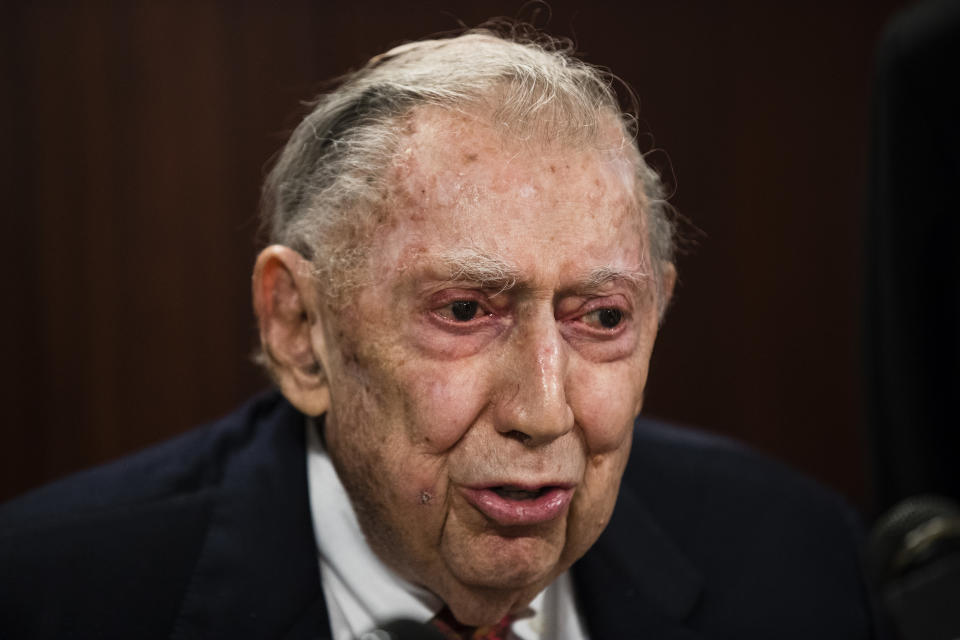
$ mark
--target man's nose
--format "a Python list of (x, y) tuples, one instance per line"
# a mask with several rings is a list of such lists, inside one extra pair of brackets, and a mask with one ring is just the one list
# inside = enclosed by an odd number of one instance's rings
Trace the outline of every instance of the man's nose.
[(545, 444), (572, 430), (574, 423), (574, 414), (566, 399), (566, 388), (569, 359), (564, 342), (552, 313), (524, 326), (513, 339), (503, 371), (500, 399), (496, 407), (497, 430), (503, 434), (517, 439), (530, 447)]

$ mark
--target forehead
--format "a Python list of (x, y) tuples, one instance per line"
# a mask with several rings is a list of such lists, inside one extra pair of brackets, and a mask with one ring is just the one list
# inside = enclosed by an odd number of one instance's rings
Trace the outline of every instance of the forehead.
[(394, 161), (387, 173), (388, 192), (385, 197), (390, 244), (377, 251), (382, 258), (401, 250), (407, 255), (392, 255), (398, 260), (417, 255), (431, 255), (466, 247), (509, 257), (509, 261), (525, 268), (542, 270), (552, 263), (557, 269), (571, 266), (566, 263), (593, 259), (597, 263), (629, 262), (628, 268), (643, 268), (645, 231), (636, 186), (634, 167), (620, 131), (613, 127), (599, 135), (594, 144), (567, 144), (557, 141), (511, 139), (481, 117), (430, 109), (419, 109), (405, 122)]

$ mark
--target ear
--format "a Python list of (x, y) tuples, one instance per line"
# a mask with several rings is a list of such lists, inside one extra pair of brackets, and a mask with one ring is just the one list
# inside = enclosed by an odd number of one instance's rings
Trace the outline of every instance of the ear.
[(661, 272), (662, 274), (662, 286), (664, 307), (668, 306), (673, 294), (677, 278), (677, 272), (675, 266), (672, 262), (668, 262), (664, 261)]
[(284, 396), (304, 414), (318, 416), (330, 407), (329, 388), (322, 363), (326, 360), (317, 283), (311, 274), (310, 263), (292, 248), (273, 244), (262, 251), (256, 261), (252, 282), (254, 307), (258, 320), (261, 344), (272, 372)]
[(661, 264), (661, 273), (660, 292), (661, 298), (659, 302), (659, 322), (662, 323), (668, 307), (672, 298), (677, 278), (677, 272), (675, 266), (672, 262), (663, 261)]

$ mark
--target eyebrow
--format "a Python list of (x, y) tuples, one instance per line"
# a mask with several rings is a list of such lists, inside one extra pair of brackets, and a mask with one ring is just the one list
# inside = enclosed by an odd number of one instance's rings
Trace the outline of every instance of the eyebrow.
[(493, 289), (503, 292), (514, 288), (521, 279), (520, 273), (516, 266), (499, 256), (476, 249), (469, 248), (455, 250), (442, 255), (442, 261), (450, 273), (449, 279), (455, 281), (468, 281), (480, 283), (484, 288)]
[(622, 269), (609, 266), (604, 266), (593, 270), (588, 275), (583, 281), (579, 288), (587, 290), (593, 290), (601, 288), (605, 284), (612, 282), (624, 281), (630, 286), (635, 289), (641, 289), (651, 281), (651, 274), (643, 270), (636, 270)]
[[(441, 259), (449, 273), (448, 279), (452, 281), (464, 281), (475, 282), (488, 289), (495, 289), (500, 293), (516, 288), (523, 280), (519, 269), (509, 261), (497, 255), (478, 249), (468, 248), (455, 250), (444, 254)], [(648, 285), (651, 279), (651, 274), (643, 270), (624, 269), (608, 265), (594, 268), (571, 289), (583, 291), (594, 291), (611, 282), (624, 282), (633, 289), (639, 290)]]

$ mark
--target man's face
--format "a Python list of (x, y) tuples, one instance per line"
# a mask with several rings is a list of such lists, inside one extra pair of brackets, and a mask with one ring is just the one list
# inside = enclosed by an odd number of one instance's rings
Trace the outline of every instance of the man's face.
[(355, 506), (367, 538), (378, 555), (401, 574), (438, 594), (463, 622), (486, 623), (525, 604), (586, 551), (609, 521), (631, 443), (632, 420), (640, 409), (657, 323), (656, 301), (643, 224), (637, 211), (632, 164), (615, 151), (512, 144), (478, 120), (427, 109), (416, 112), (403, 134), (384, 202), (385, 221), (373, 236), (368, 279), (344, 309), (323, 314), (324, 362), (331, 385), (331, 407), (326, 420), (326, 445)]

